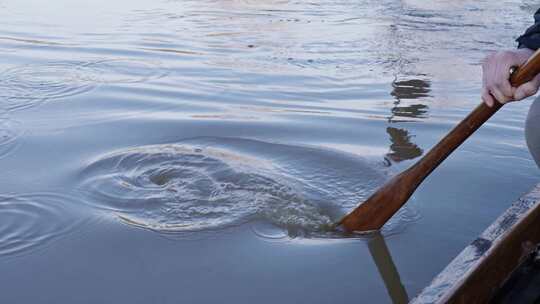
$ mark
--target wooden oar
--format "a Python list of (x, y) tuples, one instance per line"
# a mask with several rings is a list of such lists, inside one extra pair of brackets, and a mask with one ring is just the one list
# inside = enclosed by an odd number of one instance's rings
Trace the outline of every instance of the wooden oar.
[(408, 303), (408, 295), (401, 281), (399, 273), (392, 259), (392, 257), (384, 239), (381, 233), (377, 231), (368, 242), (368, 247), (371, 255), (386, 287), (387, 291), (391, 298), (393, 304)]
[[(462, 121), (453, 129), (436, 145), (415, 164), (403, 172), (395, 176), (373, 194), (364, 202), (342, 219), (338, 224), (349, 232), (355, 231), (362, 232), (378, 230), (402, 207), (420, 184), (432, 171), (485, 122), (503, 106), (496, 102), (491, 108), (482, 103), (478, 106)], [(540, 71), (540, 49), (530, 57), (528, 61), (512, 73), (510, 79), (512, 86), (516, 87), (533, 79)]]

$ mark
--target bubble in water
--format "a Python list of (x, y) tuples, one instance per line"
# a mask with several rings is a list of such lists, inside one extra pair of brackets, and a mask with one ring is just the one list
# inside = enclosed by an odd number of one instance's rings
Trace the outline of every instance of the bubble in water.
[[(333, 225), (345, 211), (353, 207), (385, 179), (384, 174), (361, 158), (331, 150), (266, 143), (258, 141), (232, 138), (198, 138), (181, 143), (140, 147), (119, 151), (100, 158), (89, 165), (83, 172), (83, 188), (93, 195), (93, 204), (98, 208), (115, 212), (125, 223), (159, 231), (190, 231), (215, 230), (252, 221), (270, 224), (261, 230), (259, 224), (254, 231), (259, 235), (274, 238), (281, 233), (266, 228), (273, 227), (281, 229), (290, 237), (300, 236), (311, 237), (334, 237)], [(400, 223), (411, 217), (406, 216)]]
[(84, 218), (77, 214), (70, 208), (69, 203), (74, 203), (75, 199), (70, 197), (48, 193), (38, 193), (40, 194), (17, 195), (0, 195), (0, 257), (9, 256), (14, 256), (29, 252), (50, 244), (53, 241), (73, 231), (77, 227), (84, 222)]

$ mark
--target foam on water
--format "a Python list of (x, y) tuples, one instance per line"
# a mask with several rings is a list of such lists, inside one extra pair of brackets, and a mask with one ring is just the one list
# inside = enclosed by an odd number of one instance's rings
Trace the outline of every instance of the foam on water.
[(13, 256), (18, 256), (48, 245), (52, 242), (72, 232), (86, 220), (79, 215), (74, 217), (73, 203), (78, 200), (68, 196), (51, 193), (35, 193), (37, 194), (13, 195), (0, 195), (0, 257)]
[[(260, 221), (268, 223), (265, 230), (255, 229), (258, 234), (272, 238), (285, 232), (289, 236), (336, 236), (328, 231), (344, 212), (352, 207), (385, 179), (384, 174), (372, 164), (359, 157), (322, 149), (268, 143), (251, 140), (232, 138), (198, 138), (180, 143), (139, 147), (118, 151), (101, 157), (90, 164), (83, 172), (83, 188), (93, 195), (93, 206), (114, 212), (126, 223), (154, 230), (170, 232), (216, 230), (252, 221)], [(271, 227), (283, 231), (277, 233)]]

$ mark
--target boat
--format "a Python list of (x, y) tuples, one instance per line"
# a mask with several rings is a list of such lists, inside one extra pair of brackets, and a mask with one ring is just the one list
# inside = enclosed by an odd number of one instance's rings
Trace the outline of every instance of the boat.
[(519, 276), (520, 270), (532, 261), (540, 261), (538, 254), (538, 245), (540, 241), (540, 183), (530, 191), (518, 199), (479, 236), (466, 247), (447, 266), (443, 271), (434, 278), (432, 282), (419, 293), (410, 303), (416, 304), (439, 303), (499, 303), (503, 301), (511, 283)]

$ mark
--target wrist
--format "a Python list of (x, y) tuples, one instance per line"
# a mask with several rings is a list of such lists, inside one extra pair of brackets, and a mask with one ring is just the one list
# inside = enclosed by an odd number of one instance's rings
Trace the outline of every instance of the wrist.
[(521, 60), (525, 61), (534, 54), (535, 51), (531, 49), (527, 48), (519, 48), (521, 49), (513, 50), (513, 51)]

